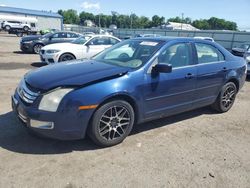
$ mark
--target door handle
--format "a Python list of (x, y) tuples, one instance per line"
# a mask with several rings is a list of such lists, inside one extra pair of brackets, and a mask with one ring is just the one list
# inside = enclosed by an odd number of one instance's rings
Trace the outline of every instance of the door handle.
[(185, 78), (188, 79), (192, 79), (194, 76), (195, 75), (191, 73), (187, 73), (189, 74), (186, 74)]
[(225, 73), (227, 71), (227, 67), (223, 67), (222, 71), (223, 70)]

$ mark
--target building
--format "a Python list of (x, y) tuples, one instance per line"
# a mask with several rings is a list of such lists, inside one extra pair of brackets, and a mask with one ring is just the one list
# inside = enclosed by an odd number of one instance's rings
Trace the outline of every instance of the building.
[(36, 29), (38, 30), (47, 29), (54, 29), (63, 30), (63, 17), (59, 14), (47, 11), (30, 10), (30, 9), (17, 8), (4, 6), (0, 6), (0, 23), (3, 21), (18, 21), (24, 23), (36, 25)]
[(182, 23), (172, 22), (167, 22), (169, 23), (160, 27), (168, 30), (182, 30), (193, 31), (197, 31), (200, 30), (196, 28), (189, 24)]

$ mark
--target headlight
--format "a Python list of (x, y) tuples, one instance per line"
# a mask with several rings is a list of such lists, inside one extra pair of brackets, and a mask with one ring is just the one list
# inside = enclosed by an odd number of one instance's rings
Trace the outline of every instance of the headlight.
[(34, 41), (22, 41), (23, 43), (28, 44), (32, 43)]
[(66, 88), (62, 89), (58, 89), (51, 92), (43, 96), (43, 97), (39, 105), (39, 110), (43, 110), (52, 112), (56, 112), (59, 105), (64, 96), (69, 93), (69, 92), (73, 90), (72, 88)]
[(51, 54), (59, 52), (61, 50), (47, 50), (46, 52), (47, 54)]
[(246, 57), (247, 62), (250, 62), (250, 55)]

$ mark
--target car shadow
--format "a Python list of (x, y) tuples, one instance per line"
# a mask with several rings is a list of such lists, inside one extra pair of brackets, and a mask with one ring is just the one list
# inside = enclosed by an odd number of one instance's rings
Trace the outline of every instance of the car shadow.
[(30, 64), (32, 65), (31, 66), (35, 67), (39, 67), (37, 68), (45, 66), (48, 64), (41, 62), (34, 62)]
[[(8, 113), (0, 115), (0, 147), (13, 152), (28, 154), (55, 154), (68, 153), (74, 151), (79, 151), (96, 150), (101, 148), (93, 144), (93, 143), (88, 137), (83, 140), (67, 141), (62, 141), (41, 137), (31, 134), (27, 129), (17, 118), (13, 112), (8, 112)], [(166, 118), (155, 120), (150, 122), (137, 125), (134, 127), (130, 135), (138, 134), (142, 132), (147, 131), (164, 126), (167, 126), (179, 121), (196, 117), (205, 114), (213, 114), (213, 112), (207, 108), (202, 108), (200, 109), (184, 113)]]
[(30, 52), (17, 51), (13, 51), (14, 54), (35, 54)]

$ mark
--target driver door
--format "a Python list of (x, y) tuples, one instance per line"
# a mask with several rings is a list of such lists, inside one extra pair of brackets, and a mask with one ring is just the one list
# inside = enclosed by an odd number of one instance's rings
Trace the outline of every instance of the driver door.
[[(148, 71), (146, 75), (146, 84), (144, 88), (144, 99), (145, 119), (151, 119), (157, 117), (165, 116), (182, 112), (188, 110), (192, 108), (195, 92), (196, 84), (197, 68), (193, 60), (191, 44), (189, 43), (177, 43), (168, 47), (160, 53), (160, 54), (155, 60), (151, 67)], [(159, 63), (164, 63), (172, 65), (172, 72), (168, 73), (157, 73), (157, 75), (152, 75), (152, 69), (154, 65)]]
[(97, 54), (98, 53), (102, 51), (106, 48), (111, 46), (112, 45), (108, 44), (108, 38), (106, 37), (96, 37), (92, 39), (86, 44), (86, 51), (83, 53), (87, 55), (83, 55), (87, 58), (90, 58)]

